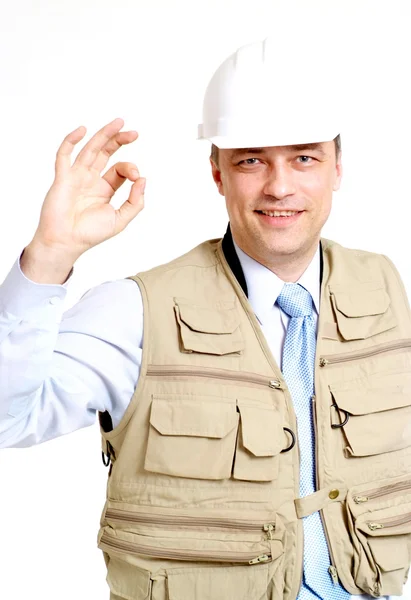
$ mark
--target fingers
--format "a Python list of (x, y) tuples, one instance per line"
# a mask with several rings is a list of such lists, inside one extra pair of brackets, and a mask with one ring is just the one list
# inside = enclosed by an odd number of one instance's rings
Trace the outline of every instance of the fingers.
[(84, 147), (77, 156), (75, 163), (80, 164), (86, 167), (90, 167), (93, 165), (102, 149), (106, 146), (115, 135), (119, 133), (124, 124), (122, 119), (117, 118), (110, 123), (106, 125), (95, 134)]
[(103, 178), (113, 188), (113, 193), (128, 179), (134, 182), (131, 188), (129, 197), (118, 210), (115, 211), (116, 216), (115, 233), (116, 234), (124, 230), (129, 223), (144, 207), (144, 194), (146, 182), (145, 178), (140, 177), (137, 167), (132, 163), (118, 163), (110, 168)]
[(126, 132), (120, 132), (113, 136), (102, 149), (97, 156), (93, 166), (98, 172), (101, 172), (106, 166), (110, 157), (122, 146), (134, 142), (138, 137), (138, 133), (135, 131), (128, 131)]
[(65, 137), (57, 152), (55, 166), (56, 172), (56, 176), (63, 174), (69, 170), (71, 166), (71, 155), (75, 145), (79, 143), (84, 137), (87, 131), (84, 126), (80, 126)]
[(115, 234), (119, 233), (124, 230), (126, 226), (130, 223), (133, 218), (135, 218), (144, 207), (144, 194), (146, 182), (145, 178), (139, 178), (133, 185), (131, 189), (130, 196), (116, 212)]
[[(124, 124), (123, 119), (116, 119), (105, 126), (93, 136), (79, 153), (75, 161), (76, 163), (86, 167), (93, 167), (100, 173), (106, 166), (110, 157), (122, 146), (134, 142), (138, 137), (138, 133), (134, 131), (121, 132), (120, 130)], [(71, 157), (74, 146), (83, 139), (86, 133), (86, 128), (81, 126), (66, 136), (57, 153), (56, 160), (56, 175), (66, 173), (71, 167)]]
[(103, 177), (103, 179), (113, 188), (113, 193), (117, 191), (124, 182), (128, 179), (134, 182), (140, 177), (139, 172), (135, 164), (123, 162), (124, 163), (118, 163), (111, 167)]

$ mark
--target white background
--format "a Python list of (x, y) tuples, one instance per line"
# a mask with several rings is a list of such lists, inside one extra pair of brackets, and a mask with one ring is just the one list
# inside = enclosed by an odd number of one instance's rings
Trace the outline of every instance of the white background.
[[(109, 0), (16, 0), (0, 4), (1, 165), (0, 280), (4, 278), (17, 256), (34, 233), (44, 195), (52, 181), (55, 152), (65, 134), (83, 123), (90, 133), (119, 115), (125, 119), (127, 128), (139, 130), (140, 141), (120, 152), (118, 159), (136, 161), (142, 174), (147, 177), (146, 208), (123, 234), (86, 253), (77, 263), (66, 306), (76, 301), (88, 288), (108, 279), (122, 278), (173, 258), (207, 238), (222, 236), (226, 226), (224, 201), (214, 188), (208, 165), (209, 144), (195, 140), (205, 86), (219, 63), (239, 46), (272, 35), (278, 36), (279, 61), (289, 61), (291, 77), (294, 61), (310, 66), (327, 61), (330, 79), (339, 82), (347, 122), (342, 134), (344, 175), (341, 190), (335, 195), (333, 211), (323, 235), (346, 245), (388, 254), (395, 262), (411, 296), (410, 227), (411, 97), (410, 93), (411, 23), (409, 2), (394, 0), (388, 2), (335, 0), (302, 2), (235, 0)], [(34, 448), (2, 451), (0, 457), (0, 599), (78, 600), (108, 597), (103, 559), (96, 547), (98, 522), (105, 495), (106, 471), (101, 462), (99, 433), (96, 426)], [(279, 93), (286, 93), (286, 82), (279, 80)], [(124, 200), (128, 190), (121, 190), (116, 205)], [(304, 93), (301, 89), (301, 107), (304, 111)]]

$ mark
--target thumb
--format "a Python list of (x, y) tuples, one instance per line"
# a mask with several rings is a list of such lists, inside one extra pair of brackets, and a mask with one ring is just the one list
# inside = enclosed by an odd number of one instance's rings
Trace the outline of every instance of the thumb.
[(116, 234), (124, 230), (127, 225), (139, 214), (144, 207), (144, 195), (146, 183), (146, 178), (140, 178), (132, 185), (129, 197), (121, 206), (120, 208), (115, 211), (116, 219), (115, 234)]

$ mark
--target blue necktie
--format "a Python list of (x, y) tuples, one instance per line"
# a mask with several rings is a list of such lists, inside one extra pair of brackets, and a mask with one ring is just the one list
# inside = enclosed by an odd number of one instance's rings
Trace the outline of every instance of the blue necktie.
[[(300, 285), (285, 283), (276, 303), (290, 318), (285, 339), (282, 357), (282, 371), (291, 395), (297, 419), (300, 453), (300, 496), (303, 497), (316, 492), (315, 465), (315, 435), (313, 421), (311, 397), (314, 393), (314, 373), (316, 342), (316, 329), (313, 314), (313, 305), (312, 298), (308, 291)], [(330, 561), (328, 548), (319, 511), (303, 519), (304, 534), (303, 581), (297, 600), (346, 600), (351, 596), (338, 584), (333, 584), (329, 571)]]

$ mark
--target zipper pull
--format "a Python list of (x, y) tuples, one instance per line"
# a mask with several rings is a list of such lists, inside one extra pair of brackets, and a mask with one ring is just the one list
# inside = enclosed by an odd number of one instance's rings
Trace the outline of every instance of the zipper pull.
[(363, 502), (368, 502), (369, 498), (366, 496), (356, 496), (354, 497), (354, 501), (356, 504), (365, 503)]
[(379, 523), (372, 522), (368, 522), (367, 524), (370, 530), (373, 531), (375, 530), (384, 528), (384, 525)]
[(336, 568), (334, 565), (330, 565), (329, 569), (328, 570), (330, 574), (334, 585), (338, 585), (338, 573)]
[(250, 565), (257, 564), (269, 561), (271, 557), (268, 555), (267, 555), (264, 554), (259, 556), (254, 559), (250, 560), (249, 563)]
[(329, 362), (328, 360), (324, 358), (320, 358), (319, 365), (320, 363), (320, 367), (325, 367)]
[(263, 528), (266, 533), (267, 531), (267, 537), (269, 540), (273, 540), (272, 533), (275, 529), (275, 524), (270, 523), (268, 524), (264, 524)]
[(281, 384), (280, 380), (274, 379), (269, 381), (269, 387), (272, 388), (277, 389), (281, 388)]

